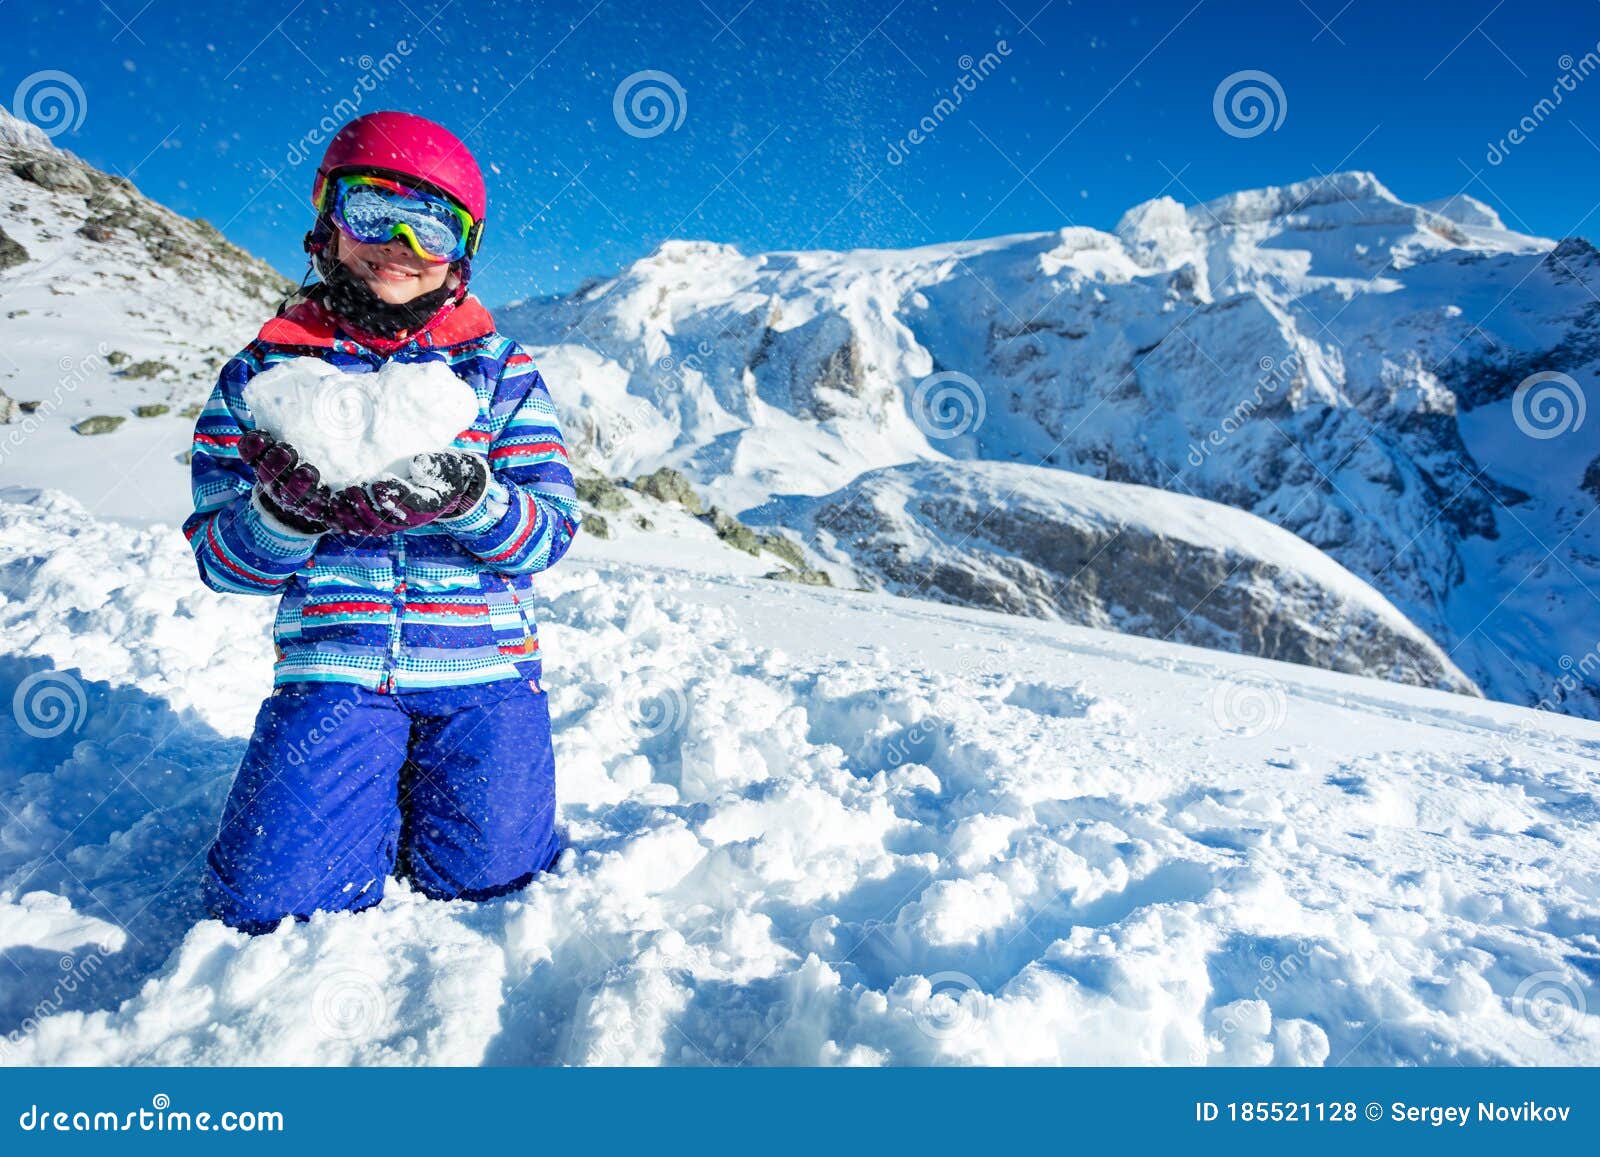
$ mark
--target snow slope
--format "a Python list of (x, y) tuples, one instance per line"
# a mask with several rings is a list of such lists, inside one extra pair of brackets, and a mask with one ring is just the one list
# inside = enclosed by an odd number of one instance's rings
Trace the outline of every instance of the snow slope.
[[(186, 451), (195, 416), (185, 408), (203, 403), (224, 361), (251, 339), (288, 287), (281, 275), (229, 243), (208, 223), (183, 218), (141, 196), (130, 181), (101, 172), (51, 144), (42, 133), (0, 109), (0, 230), (26, 254), (18, 264), (0, 268), (0, 476), (0, 482), (52, 486), (66, 490), (103, 515), (144, 520), (181, 519), (189, 504)], [(73, 428), (92, 416), (121, 421), (111, 433), (85, 435)], [(23, 413), (15, 403), (37, 405)]]
[(1600, 725), (1457, 696), (994, 613), (712, 573), (726, 555), (675, 539), (676, 569), (618, 561), (591, 537), (537, 583), (570, 848), (557, 871), (516, 896), (484, 904), (426, 902), (398, 888), (371, 914), (321, 918), (252, 940), (199, 918), (195, 873), (269, 672), (269, 600), (228, 599), (201, 588), (179, 536), (95, 519), (63, 495), (0, 493), (0, 691), (15, 707), (0, 719), (10, 773), (0, 780), (0, 940), (7, 962), (0, 1060), (27, 1063), (1381, 1063), (1600, 1063), (1600, 879)]
[[(1283, 187), (1244, 191), (1191, 207), (1164, 197), (1129, 210), (1113, 234), (1078, 228), (893, 251), (741, 253), (726, 245), (675, 241), (617, 274), (562, 298), (524, 302), (499, 317), (567, 389), (575, 439), (601, 470), (628, 475), (666, 464), (683, 469), (718, 503), (737, 512), (778, 497), (838, 495), (863, 472), (917, 461), (979, 458), (1052, 466), (1102, 479), (1137, 482), (1241, 507), (1292, 531), (1380, 590), (1489, 695), (1591, 716), (1600, 713), (1600, 684), (1560, 687), (1562, 674), (1591, 656), (1600, 635), (1600, 521), (1592, 518), (1600, 473), (1600, 427), (1577, 420), (1600, 379), (1600, 256), (1581, 239), (1555, 243), (1509, 231), (1487, 207), (1463, 195), (1425, 206), (1403, 203), (1369, 173), (1342, 173)], [(1538, 372), (1565, 374), (1539, 410), (1517, 385)]]
[(1179, 494), (1021, 464), (970, 461), (961, 463), (918, 463), (868, 472), (831, 496), (777, 500), (749, 512), (747, 519), (797, 529), (842, 565), (855, 564), (863, 581), (906, 595), (1002, 610), (1466, 693), (1478, 692), (1436, 645), (1376, 591), (1305, 541), (1246, 512)]

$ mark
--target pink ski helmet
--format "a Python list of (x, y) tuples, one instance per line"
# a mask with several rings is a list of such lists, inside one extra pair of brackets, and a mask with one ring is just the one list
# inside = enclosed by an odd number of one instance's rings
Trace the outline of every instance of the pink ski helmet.
[(425, 118), (400, 111), (381, 111), (362, 115), (343, 126), (330, 143), (318, 169), (311, 199), (319, 214), (324, 212), (330, 179), (345, 171), (373, 172), (420, 182), (455, 200), (470, 213), (476, 226), (467, 249), (470, 257), (477, 249), (486, 213), (486, 189), (480, 168), (465, 144), (448, 129)]

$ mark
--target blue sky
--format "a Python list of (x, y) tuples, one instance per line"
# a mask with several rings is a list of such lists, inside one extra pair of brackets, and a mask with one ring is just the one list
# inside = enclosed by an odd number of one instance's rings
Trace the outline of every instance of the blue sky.
[[(1421, 201), (1465, 191), (1497, 207), (1512, 226), (1551, 236), (1600, 234), (1600, 73), (1575, 83), (1554, 109), (1534, 109), (1600, 39), (1600, 4), (1481, 0), (1431, 4), (1373, 0), (1121, 4), (1031, 0), (886, 0), (485, 3), (397, 0), (380, 5), (284, 0), (205, 4), (176, 0), (41, 3), (0, 0), (0, 31), (7, 46), (0, 99), (43, 69), (69, 72), (84, 91), (81, 124), (56, 140), (179, 211), (211, 220), (235, 241), (297, 276), (312, 172), (317, 123), (357, 92), (363, 109), (397, 106), (440, 119), (464, 135), (489, 172), (492, 216), (476, 287), (489, 303), (561, 290), (643, 255), (668, 236), (716, 239), (747, 250), (908, 245), (1080, 224), (1110, 229), (1128, 207), (1164, 192), (1186, 202), (1344, 168), (1372, 169), (1401, 197)], [(1283, 92), (1281, 124), (1252, 136), (1229, 135), (1215, 119), (1212, 100), (1222, 79), (1245, 69), (1267, 73)], [(613, 114), (618, 84), (643, 70), (667, 74), (682, 89), (681, 124), (652, 136), (630, 135)], [(951, 112), (934, 107), (986, 53), (994, 63)], [(907, 148), (908, 132), (928, 116), (935, 129)], [(1535, 118), (1520, 144), (1504, 144), (1523, 117)]]

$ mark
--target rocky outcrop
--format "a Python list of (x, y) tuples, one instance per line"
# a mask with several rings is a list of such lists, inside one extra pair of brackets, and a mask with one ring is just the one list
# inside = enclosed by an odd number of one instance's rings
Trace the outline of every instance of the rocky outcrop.
[(1372, 588), (1299, 539), (1251, 515), (1219, 505), (1143, 487), (1097, 481), (1048, 469), (997, 463), (915, 463), (870, 473), (838, 492), (816, 499), (785, 499), (760, 509), (749, 517), (802, 528), (813, 541), (830, 543), (836, 560), (850, 565), (865, 582), (897, 593), (1169, 640), (1474, 695), (1479, 690), (1429, 638)]

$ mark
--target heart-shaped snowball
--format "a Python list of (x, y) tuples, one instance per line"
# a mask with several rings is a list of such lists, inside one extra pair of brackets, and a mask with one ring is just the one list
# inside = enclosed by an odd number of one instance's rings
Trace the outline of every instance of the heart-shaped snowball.
[(258, 427), (278, 440), (291, 444), (304, 461), (316, 466), (324, 482), (335, 490), (390, 475), (407, 477), (412, 455), (446, 449), (480, 414), (476, 392), (441, 362), (389, 363), (376, 372), (346, 372), (318, 358), (301, 357), (279, 363), (250, 380), (244, 396)]

